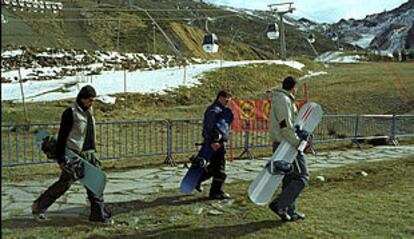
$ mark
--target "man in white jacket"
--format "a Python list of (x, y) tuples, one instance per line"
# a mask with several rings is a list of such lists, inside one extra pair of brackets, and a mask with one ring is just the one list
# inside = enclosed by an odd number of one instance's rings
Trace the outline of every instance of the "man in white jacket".
[[(294, 126), (294, 122), (297, 116), (297, 111), (295, 103), (295, 94), (296, 96), (298, 81), (294, 78), (289, 76), (285, 78), (282, 84), (282, 89), (275, 90), (272, 95), (272, 105), (270, 115), (270, 133), (273, 144), (273, 153), (284, 139), (285, 140), (296, 148), (298, 147), (306, 132), (300, 132), (298, 133)], [(304, 219), (305, 215), (296, 211), (296, 200), (307, 184), (309, 177), (307, 168), (303, 153), (299, 152), (297, 157), (292, 166), (294, 169), (283, 178), (282, 187), (282, 191), (268, 207), (279, 216), (280, 216), (283, 221), (294, 221)]]

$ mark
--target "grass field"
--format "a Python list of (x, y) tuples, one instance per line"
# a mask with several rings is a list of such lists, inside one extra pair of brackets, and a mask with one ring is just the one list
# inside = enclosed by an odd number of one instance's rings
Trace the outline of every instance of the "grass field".
[[(308, 79), (309, 99), (321, 104), (326, 114), (374, 114), (395, 113), (399, 114), (414, 113), (413, 97), (414, 93), (414, 63), (382, 63), (346, 64), (330, 64), (327, 69), (321, 65), (305, 59), (298, 59), (307, 66), (304, 73), (287, 67), (275, 67), (271, 65), (261, 65), (246, 67), (225, 68), (205, 74), (201, 84), (194, 88), (183, 87), (170, 91), (165, 94), (117, 94), (116, 97), (124, 97), (125, 101), (120, 101), (115, 105), (107, 105), (97, 102), (95, 109), (95, 113), (97, 121), (160, 119), (201, 118), (206, 107), (214, 98), (218, 90), (222, 88), (230, 88), (235, 98), (266, 98), (264, 93), (268, 88), (279, 87), (282, 79), (287, 75), (302, 76), (307, 70), (316, 71), (325, 71), (329, 74)], [(63, 111), (68, 105), (72, 104), (73, 100), (65, 100), (56, 102), (42, 103), (27, 103), (29, 121), (33, 123), (50, 122), (58, 122)], [(2, 123), (25, 123), (22, 104), (18, 103), (2, 102)], [(406, 106), (399, 110), (398, 106)]]
[[(244, 182), (227, 185), (226, 190), (233, 196), (234, 202), (225, 204), (207, 200), (204, 193), (196, 195), (188, 196), (172, 191), (162, 192), (145, 201), (135, 201), (127, 203), (115, 203), (109, 205), (113, 212), (116, 222), (114, 226), (100, 226), (88, 223), (86, 218), (67, 218), (57, 217), (40, 225), (30, 219), (11, 219), (2, 221), (2, 238), (168, 238), (307, 238), (412, 238), (414, 234), (412, 223), (414, 219), (413, 182), (414, 158), (410, 157), (397, 160), (355, 164), (340, 168), (315, 172), (310, 176), (324, 175), (328, 181), (323, 182), (312, 179), (300, 198), (299, 203), (300, 208), (307, 216), (305, 221), (290, 223), (283, 223), (265, 207), (256, 206), (247, 199), (246, 194), (248, 183)], [(213, 209), (223, 211), (222, 215), (216, 216), (207, 213)], [(362, 169), (369, 175), (364, 177), (359, 174)]]
[(311, 78), (308, 83), (309, 89), (309, 96), (311, 100), (320, 103), (328, 114), (405, 114), (414, 112), (414, 63), (399, 63), (377, 62), (376, 63), (356, 64), (336, 64), (327, 69), (328, 75), (324, 75), (316, 78)]

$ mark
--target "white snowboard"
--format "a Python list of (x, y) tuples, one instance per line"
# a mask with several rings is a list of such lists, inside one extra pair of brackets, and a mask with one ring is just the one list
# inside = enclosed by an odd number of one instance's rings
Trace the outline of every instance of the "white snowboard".
[[(274, 162), (280, 160), (284, 160), (291, 163), (295, 160), (298, 150), (303, 151), (306, 146), (307, 142), (303, 140), (299, 147), (300, 148), (295, 148), (286, 141), (282, 141), (274, 153), (269, 161), (264, 168), (250, 185), (248, 191), (248, 195), (251, 201), (257, 205), (264, 205), (268, 204), (284, 176), (283, 174), (277, 174), (277, 172), (270, 172)], [(299, 125), (301, 129), (311, 132), (316, 128), (322, 118), (323, 112), (320, 105), (310, 102), (304, 105), (299, 112), (297, 118), (294, 123), (294, 125)]]

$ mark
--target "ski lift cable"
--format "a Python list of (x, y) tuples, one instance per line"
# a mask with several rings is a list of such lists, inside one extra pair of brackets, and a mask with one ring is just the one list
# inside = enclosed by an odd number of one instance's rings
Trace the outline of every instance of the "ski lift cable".
[[(92, 11), (113, 12), (135, 12), (144, 11), (142, 10), (136, 9), (120, 8), (64, 8), (64, 11)], [(196, 12), (194, 11), (201, 12), (223, 12), (227, 10), (219, 9), (170, 9), (154, 8), (156, 9), (145, 9), (146, 11), (151, 12)]]
[[(67, 22), (88, 21), (117, 21), (121, 18), (121, 21), (134, 21), (134, 19), (126, 18), (122, 18), (116, 17), (113, 19), (107, 19), (85, 18), (55, 18), (51, 19), (51, 18), (46, 19), (32, 18), (27, 18), (24, 20), (20, 19), (10, 19), (10, 21), (19, 22), (25, 22), (26, 19), (27, 20), (36, 22), (40, 22), (61, 21)], [(191, 20), (205, 20), (209, 18), (210, 17), (200, 17), (196, 18), (192, 17), (183, 17), (179, 18), (152, 18), (158, 21), (185, 20), (183, 21)], [(230, 14), (228, 15), (223, 15), (215, 17), (215, 19), (219, 19), (228, 18), (236, 16), (238, 16), (238, 14)], [(152, 20), (149, 18), (139, 18), (139, 20), (147, 21)]]

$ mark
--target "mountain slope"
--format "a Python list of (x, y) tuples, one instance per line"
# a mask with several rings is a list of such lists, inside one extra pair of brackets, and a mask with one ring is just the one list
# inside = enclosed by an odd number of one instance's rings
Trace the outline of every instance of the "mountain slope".
[[(163, 54), (174, 54), (170, 46), (158, 28), (154, 28), (152, 22), (145, 13), (134, 8), (128, 9), (128, 1), (112, 0), (101, 1), (83, 0), (74, 0), (69, 2), (65, 2), (63, 12), (58, 15), (49, 13), (39, 14), (18, 11), (14, 12), (7, 9), (2, 5), (2, 10), (7, 12), (6, 18), (14, 19), (3, 25), (2, 34), (2, 46), (23, 44), (38, 47), (82, 48), (96, 50), (119, 50), (129, 52), (141, 52)], [(211, 5), (188, 0), (184, 1), (165, 0), (161, 1), (142, 0), (140, 1), (132, 1), (138, 8), (148, 9), (148, 13), (153, 17), (175, 45), (184, 56), (197, 56), (209, 58), (246, 59), (264, 59), (277, 58), (279, 50), (279, 40), (268, 40), (265, 35), (267, 24), (273, 21), (267, 16), (263, 17), (242, 11), (231, 9), (215, 7)], [(287, 23), (286, 31), (288, 56), (315, 55), (305, 39), (306, 33)], [(208, 30), (217, 34), (220, 42), (220, 55), (207, 55), (201, 51), (202, 38), (206, 32), (206, 19), (210, 19), (208, 23)], [(335, 49), (335, 43), (325, 36), (319, 36), (323, 40), (314, 44), (319, 51), (331, 50)], [(25, 25), (26, 29), (15, 28), (19, 25)]]
[[(414, 49), (412, 27), (413, 29), (414, 11), (414, 0), (409, 0), (408, 2), (390, 11), (385, 11), (381, 13), (369, 15), (363, 19), (359, 20), (352, 19), (346, 20), (342, 19), (336, 24), (332, 26), (339, 31), (340, 35), (345, 36), (344, 40), (349, 43), (357, 44), (362, 47), (377, 50), (381, 50), (389, 52), (392, 52), (396, 50), (409, 49)], [(350, 34), (354, 34), (353, 38)]]

